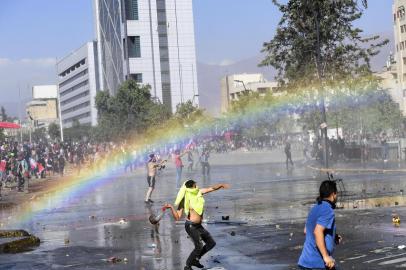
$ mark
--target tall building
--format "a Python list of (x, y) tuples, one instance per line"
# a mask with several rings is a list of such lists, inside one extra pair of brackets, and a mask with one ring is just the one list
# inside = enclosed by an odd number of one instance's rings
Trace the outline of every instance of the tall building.
[(125, 39), (123, 24), (123, 17), (121, 13), (122, 9), (121, 0), (94, 0), (95, 25), (97, 44), (97, 56), (99, 68), (98, 80), (100, 83), (100, 89), (97, 90), (109, 91), (111, 95), (114, 95), (120, 85), (124, 80), (128, 70), (123, 70), (126, 66), (124, 63), (124, 37)]
[[(393, 22), (395, 41), (395, 52), (394, 57), (390, 59), (390, 63), (388, 65), (388, 69), (386, 73), (390, 73), (392, 75), (395, 82), (390, 85), (391, 91), (390, 89), (391, 94), (394, 99), (398, 104), (404, 115), (406, 115), (406, 103), (405, 105), (406, 97), (406, 9), (406, 0), (394, 0), (392, 7), (393, 13)], [(385, 80), (384, 73), (381, 77)], [(387, 77), (385, 81), (388, 81)]]
[(223, 77), (221, 81), (221, 112), (224, 113), (228, 110), (232, 102), (238, 100), (240, 96), (246, 94), (250, 92), (257, 92), (261, 95), (264, 95), (268, 92), (273, 92), (278, 86), (278, 82), (270, 82), (266, 80), (262, 74), (234, 74)]
[(88, 42), (78, 49), (66, 56), (57, 63), (58, 79), (58, 94), (60, 102), (60, 108), (63, 128), (67, 128), (72, 127), (73, 123), (77, 121), (82, 125), (88, 125), (95, 126), (97, 123), (97, 111), (95, 105), (95, 97), (98, 89), (100, 89), (99, 83), (97, 57), (97, 47), (96, 42)]
[(98, 60), (100, 67), (99, 79), (101, 83), (100, 89), (107, 90), (112, 94), (116, 92), (119, 86), (124, 80), (131, 78), (140, 83), (150, 85), (152, 96), (170, 108), (174, 111), (177, 104), (193, 99), (198, 104), (198, 95), (196, 62), (192, 0), (94, 0), (95, 20), (95, 26), (98, 43)]

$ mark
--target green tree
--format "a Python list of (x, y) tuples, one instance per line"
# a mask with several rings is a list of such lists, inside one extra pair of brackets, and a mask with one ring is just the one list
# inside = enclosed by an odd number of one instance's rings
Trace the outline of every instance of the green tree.
[[(363, 100), (367, 92), (372, 90), (376, 95), (380, 88), (376, 78), (371, 75), (370, 62), (372, 57), (378, 54), (381, 47), (387, 44), (389, 40), (383, 40), (377, 35), (367, 37), (363, 36), (363, 30), (355, 26), (355, 22), (360, 19), (367, 6), (367, 1), (349, 0), (289, 0), (283, 5), (277, 0), (272, 1), (278, 7), (282, 15), (276, 34), (272, 40), (264, 43), (262, 52), (266, 54), (265, 59), (259, 65), (264, 66), (273, 66), (278, 72), (277, 78), (282, 89), (301, 97), (301, 105), (307, 108), (302, 114), (302, 119), (308, 120), (304, 126), (310, 126), (317, 132), (320, 124), (332, 118), (329, 112), (331, 104), (335, 103), (335, 98), (342, 98), (354, 107), (349, 110), (358, 115), (362, 115), (361, 102), (353, 102), (343, 98), (353, 96)], [(323, 138), (327, 137), (327, 128), (323, 128)], [(339, 117), (336, 113), (336, 122)], [(354, 88), (355, 84), (360, 88)], [(341, 110), (347, 109), (342, 106)], [(342, 119), (345, 114), (341, 113)], [(327, 158), (325, 165), (328, 166)], [(327, 151), (324, 156), (328, 156)]]
[(176, 110), (175, 117), (182, 120), (192, 120), (199, 117), (203, 115), (203, 110), (194, 105), (192, 101), (190, 100), (187, 101), (182, 103), (181, 103), (176, 106)]
[(59, 125), (55, 123), (51, 123), (48, 127), (48, 133), (51, 139), (54, 140), (54, 141), (59, 139), (60, 137), (60, 127)]
[[(273, 66), (278, 72), (278, 79), (282, 84), (297, 85), (301, 86), (324, 80), (336, 80), (345, 79), (349, 76), (370, 73), (370, 58), (379, 53), (379, 48), (388, 43), (388, 40), (379, 41), (379, 36), (362, 37), (363, 30), (354, 26), (354, 22), (362, 16), (364, 9), (360, 7), (359, 1), (355, 0), (290, 0), (285, 4), (280, 4), (277, 0), (273, 0), (283, 15), (277, 29), (277, 33), (271, 41), (265, 43), (262, 52), (266, 53), (266, 57), (259, 65), (266, 66)], [(362, 1), (365, 7), (368, 2)]]
[(5, 108), (2, 106), (1, 105), (0, 114), (1, 118), (0, 120), (2, 121), (6, 121), (8, 120), (8, 116), (7, 116)]
[(98, 110), (98, 126), (95, 131), (95, 136), (100, 140), (117, 139), (124, 138), (130, 135), (142, 133), (149, 127), (155, 125), (159, 125), (170, 117), (170, 112), (161, 104), (155, 103), (152, 99), (149, 86), (140, 85), (133, 80), (127, 80), (120, 88), (115, 96), (110, 96), (108, 92), (100, 91), (96, 97), (96, 106)]

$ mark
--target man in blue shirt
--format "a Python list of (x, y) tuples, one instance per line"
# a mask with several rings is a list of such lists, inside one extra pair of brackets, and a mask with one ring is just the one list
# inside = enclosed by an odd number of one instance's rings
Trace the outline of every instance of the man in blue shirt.
[(329, 180), (322, 182), (319, 191), (319, 198), (317, 199), (317, 203), (311, 210), (308, 216), (304, 232), (306, 235), (304, 246), (298, 263), (299, 268), (306, 270), (315, 270), (336, 269), (336, 263), (332, 256), (336, 244), (337, 244), (341, 241), (341, 237), (336, 234), (335, 215), (334, 211), (337, 198), (337, 189), (336, 182)]

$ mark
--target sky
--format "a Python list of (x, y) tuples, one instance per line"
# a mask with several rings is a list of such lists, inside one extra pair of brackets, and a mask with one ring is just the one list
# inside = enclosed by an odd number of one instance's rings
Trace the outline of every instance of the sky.
[[(90, 40), (94, 39), (94, 26), (92, 0), (1, 0), (0, 17), (0, 105), (4, 105), (8, 108), (14, 109), (19, 99), (19, 88), (24, 102), (31, 97), (30, 86), (40, 84), (51, 84), (56, 82), (55, 67), (56, 58), (61, 58)], [(198, 61), (204, 63), (225, 65), (258, 55), (261, 49), (263, 42), (272, 39), (280, 17), (280, 13), (270, 0), (194, 0), (194, 6), (196, 48)], [(392, 13), (391, 8), (392, 0), (369, 0), (369, 7), (357, 25), (365, 30), (365, 34), (384, 33), (392, 33)]]

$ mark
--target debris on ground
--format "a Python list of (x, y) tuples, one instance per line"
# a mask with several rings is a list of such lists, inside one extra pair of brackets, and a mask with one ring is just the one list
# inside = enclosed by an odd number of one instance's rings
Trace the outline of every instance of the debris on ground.
[(216, 258), (212, 260), (214, 261), (212, 262), (216, 263), (220, 263), (220, 261)]
[(64, 241), (65, 245), (68, 245), (70, 242), (69, 238), (65, 238)]
[(393, 215), (392, 219), (392, 223), (397, 227), (399, 227), (401, 222), (400, 217), (400, 216), (396, 214), (394, 215)]
[(231, 231), (230, 234), (231, 236), (235, 236), (236, 235), (235, 231)]
[(400, 245), (399, 244), (398, 249), (402, 250), (406, 248), (406, 245)]
[(224, 221), (228, 221), (230, 217), (228, 216), (222, 216), (222, 220)]
[(117, 263), (123, 261), (121, 259), (113, 256), (114, 257), (110, 257), (107, 261), (110, 263)]
[(90, 214), (89, 219), (93, 220), (97, 218), (93, 215), (91, 215)]
[(126, 224), (129, 222), (124, 218), (122, 218), (119, 220), (119, 224)]

